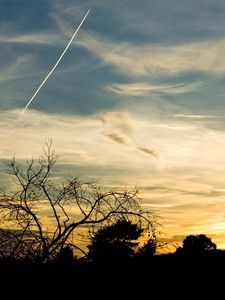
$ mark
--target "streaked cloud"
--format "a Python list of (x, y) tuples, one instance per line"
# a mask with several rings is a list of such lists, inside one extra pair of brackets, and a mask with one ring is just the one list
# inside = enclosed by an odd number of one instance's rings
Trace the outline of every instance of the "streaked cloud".
[(111, 112), (106, 112), (99, 115), (99, 119), (105, 124), (114, 128), (116, 128), (127, 134), (130, 134), (132, 131), (132, 119), (129, 113), (128, 112), (110, 111)]
[(140, 96), (148, 94), (166, 94), (171, 95), (182, 94), (194, 91), (202, 85), (200, 83), (180, 84), (159, 84), (137, 83), (132, 83), (130, 84), (115, 84), (107, 86), (104, 88), (115, 93), (121, 94), (124, 95), (136, 96)]
[(164, 45), (146, 44), (139, 46), (135, 44), (124, 42), (118, 43), (95, 33), (82, 33), (78, 40), (78, 44), (84, 47), (98, 57), (105, 63), (114, 67), (116, 71), (121, 73), (129, 77), (135, 78), (149, 76), (159, 77), (164, 74), (173, 76), (188, 72), (202, 72), (221, 76), (225, 74), (225, 63), (223, 59), (223, 54), (225, 50), (225, 40), (223, 39), (200, 42), (196, 42), (174, 45)]
[(52, 32), (48, 32), (44, 33), (38, 33), (18, 34), (14, 34), (6, 35), (0, 34), (0, 43), (5, 44), (10, 43), (27, 44), (31, 44), (50, 45), (61, 44), (59, 37), (59, 36)]
[(192, 126), (188, 125), (183, 125), (173, 124), (171, 121), (171, 124), (154, 124), (153, 126), (157, 127), (162, 128), (173, 130), (182, 130), (180, 131), (187, 130), (191, 130), (196, 128), (195, 126), (191, 125)]
[[(69, 160), (74, 153), (74, 161), (81, 161), (85, 156), (87, 160), (82, 162), (92, 164), (99, 156), (106, 164), (113, 158), (119, 161), (123, 160), (129, 162), (137, 159), (142, 167), (146, 164), (147, 157), (140, 155), (140, 152), (157, 156), (161, 153), (165, 159), (166, 168), (172, 172), (180, 170), (180, 165), (188, 173), (193, 171), (191, 162), (195, 160), (195, 173), (204, 172), (214, 166), (214, 172), (222, 172), (221, 160), (223, 162), (225, 143), (225, 135), (223, 131), (208, 130), (202, 123), (185, 130), (185, 126), (189, 126), (189, 119), (175, 122), (168, 119), (160, 120), (162, 126), (156, 126), (158, 123), (156, 116), (151, 120), (148, 115), (116, 111), (103, 113), (102, 116), (98, 115), (84, 116), (52, 114), (43, 113), (33, 110), (29, 110), (24, 116), (23, 120), (14, 127), (13, 126), (18, 118), (20, 110), (14, 110), (12, 111), (0, 111), (0, 124), (1, 128), (0, 137), (2, 142), (1, 147), (1, 158), (7, 158), (13, 149), (17, 149), (18, 156), (22, 158), (40, 153), (40, 147), (46, 139), (51, 138), (53, 139), (56, 149), (60, 154), (65, 153), (69, 154)], [(6, 137), (9, 131), (9, 128), (13, 128), (10, 139), (6, 142)], [(170, 129), (170, 124), (181, 129), (175, 132)], [(126, 145), (126, 147), (120, 147), (118, 153), (118, 143)], [(112, 144), (108, 142), (108, 138), (116, 142)], [(67, 133), (73, 131), (73, 137)], [(20, 143), (27, 138), (27, 143)], [(106, 122), (101, 122), (103, 117)], [(153, 161), (149, 164), (154, 166)], [(210, 176), (210, 180), (215, 178)]]
[[(20, 113), (19, 109), (14, 111), (0, 111), (0, 124), (1, 128), (0, 137), (2, 142), (0, 148), (0, 159), (5, 161), (11, 158), (15, 148), (17, 158), (22, 159), (39, 156), (42, 147), (45, 140), (51, 138), (56, 151), (59, 155), (58, 176), (68, 176), (81, 174), (86, 177), (97, 178), (100, 184), (110, 185), (115, 184), (122, 186), (128, 183), (130, 187), (138, 182), (142, 191), (143, 203), (149, 203), (150, 207), (163, 217), (164, 230), (168, 232), (170, 236), (175, 235), (178, 225), (182, 234), (198, 232), (204, 227), (209, 233), (211, 227), (220, 222), (219, 217), (222, 206), (218, 203), (223, 203), (223, 193), (216, 191), (223, 183), (225, 179), (223, 167), (221, 163), (224, 159), (225, 143), (225, 134), (220, 131), (211, 132), (201, 124), (187, 130), (178, 130), (175, 135), (171, 130), (153, 125), (157, 123), (156, 116), (151, 120), (148, 115), (122, 111), (106, 112), (101, 115), (84, 116), (48, 114), (32, 110), (28, 110), (21, 122), (17, 124), (7, 140), (7, 134)], [(173, 121), (174, 126), (186, 125), (189, 119)], [(163, 155), (164, 165), (162, 170), (160, 155)], [(215, 232), (219, 232), (222, 227), (216, 227)], [(171, 120), (165, 119), (163, 123), (168, 124)], [(160, 188), (147, 189), (151, 186)], [(186, 222), (191, 218), (191, 225)], [(67, 133), (72, 131), (72, 135)], [(196, 218), (192, 216), (196, 213)]]
[(206, 115), (190, 114), (175, 114), (174, 117), (180, 118), (195, 119), (200, 119), (198, 120), (205, 119), (210, 119), (214, 117), (213, 115)]
[[(58, 1), (55, 1), (53, 5), (53, 9), (49, 14), (50, 17), (55, 21), (58, 26), (58, 28), (64, 33), (62, 34), (66, 34), (70, 35), (73, 30), (74, 32), (73, 28), (71, 32), (71, 24), (75, 28), (77, 22), (77, 26), (78, 25), (82, 18), (85, 10), (87, 11), (87, 9), (83, 9), (78, 5), (73, 3), (67, 3), (67, 5)], [(91, 4), (89, 8), (93, 7)]]
[(225, 193), (225, 188), (217, 188), (213, 190), (216, 192), (218, 192)]
[(32, 55), (29, 53), (21, 55), (20, 55), (15, 58), (11, 63), (4, 68), (3, 69), (1, 74), (0, 75), (0, 82), (3, 82), (18, 78), (24, 76), (24, 71), (26, 72), (27, 63), (28, 64), (32, 64), (34, 60)]
[(138, 147), (139, 150), (144, 153), (148, 155), (152, 156), (156, 158), (159, 158), (159, 154), (154, 150), (147, 148), (142, 147)]
[(127, 145), (126, 139), (121, 135), (117, 134), (119, 133), (111, 132), (106, 132), (102, 134), (104, 134), (104, 135), (115, 142), (123, 145)]
[[(116, 160), (124, 160), (128, 162), (132, 156), (140, 157), (140, 153), (133, 151), (138, 148), (126, 132), (130, 131), (117, 119), (118, 113), (106, 114), (107, 118), (114, 120), (115, 124), (108, 129), (100, 120), (98, 115), (83, 117), (85, 116), (65, 116), (43, 113), (33, 110), (27, 111), (22, 120), (18, 121), (20, 110), (14, 110), (12, 111), (0, 111), (0, 122), (1, 130), (0, 137), (2, 141), (0, 149), (0, 158), (5, 159), (10, 157), (12, 149), (17, 149), (17, 156), (21, 159), (32, 156), (38, 156), (40, 152), (38, 145), (42, 145), (45, 140), (52, 139), (57, 151), (64, 157), (65, 161), (70, 160), (76, 162), (88, 163), (90, 165), (96, 161), (96, 157), (101, 157), (102, 164), (115, 163), (112, 157)], [(123, 154), (118, 151), (118, 144), (126, 145)], [(26, 139), (26, 137), (30, 137), (26, 144), (19, 142)], [(66, 133), (73, 132), (75, 139)], [(115, 142), (113, 144), (107, 141), (105, 137)], [(133, 125), (137, 122), (133, 119)], [(75, 161), (72, 159), (73, 154)], [(27, 145), (29, 142), (29, 148)]]
[(170, 208), (176, 206), (175, 204), (156, 204), (146, 203), (142, 203), (141, 206), (155, 208)]
[(99, 116), (99, 118), (103, 123), (104, 125), (109, 126), (110, 129), (111, 127), (111, 131), (104, 132), (103, 134), (114, 141), (115, 142), (125, 145), (131, 149), (158, 159), (162, 159), (162, 155), (157, 151), (152, 148), (148, 147), (140, 146), (140, 142), (136, 139), (134, 135), (136, 125), (136, 120), (127, 112), (120, 112), (114, 111), (116, 112), (111, 112), (103, 113), (103, 114)]

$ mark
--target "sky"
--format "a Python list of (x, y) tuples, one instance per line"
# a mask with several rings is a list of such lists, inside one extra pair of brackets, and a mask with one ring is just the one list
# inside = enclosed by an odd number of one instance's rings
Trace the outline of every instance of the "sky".
[[(59, 177), (78, 176), (85, 179), (96, 179), (99, 185), (110, 187), (139, 187), (143, 205), (161, 216), (162, 231), (166, 241), (180, 243), (186, 235), (205, 233), (221, 248), (225, 248), (225, 62), (225, 2), (221, 0), (85, 0), (22, 0), (0, 0), (0, 189), (7, 189), (13, 184), (6, 172), (8, 162), (14, 154), (20, 160), (39, 157), (46, 141), (52, 139), (54, 149), (59, 156), (57, 168)], [(20, 114), (41, 82), (52, 68), (89, 8), (91, 11), (60, 64), (31, 104), (21, 119)]]

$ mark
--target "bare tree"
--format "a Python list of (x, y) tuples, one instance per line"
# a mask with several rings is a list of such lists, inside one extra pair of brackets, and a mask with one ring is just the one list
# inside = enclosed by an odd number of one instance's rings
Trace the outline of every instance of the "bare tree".
[(120, 219), (129, 220), (138, 224), (152, 235), (155, 235), (154, 218), (152, 213), (143, 209), (143, 207), (139, 204), (138, 191), (116, 191), (112, 190), (106, 191), (97, 186), (91, 182), (83, 182), (77, 178), (71, 179), (58, 186), (54, 177), (53, 168), (56, 162), (56, 156), (52, 148), (51, 142), (43, 149), (43, 154), (38, 161), (31, 160), (27, 162), (25, 168), (18, 164), (15, 158), (9, 164), (10, 172), (13, 176), (17, 189), (15, 193), (10, 194), (2, 193), (0, 201), (0, 213), (3, 224), (4, 238), (0, 233), (0, 254), (8, 256), (18, 257), (23, 256), (33, 258), (38, 257), (44, 262), (53, 259), (65, 246), (69, 245), (79, 250), (85, 255), (84, 250), (79, 247), (76, 242), (76, 237), (81, 227), (85, 227), (89, 229), (94, 226), (107, 224), (111, 224)]

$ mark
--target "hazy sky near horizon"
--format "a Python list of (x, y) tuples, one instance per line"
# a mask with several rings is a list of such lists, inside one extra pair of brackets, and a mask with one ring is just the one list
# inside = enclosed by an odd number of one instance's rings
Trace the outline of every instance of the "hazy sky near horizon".
[[(221, 0), (105, 0), (63, 0), (0, 0), (0, 140), (0, 187), (9, 186), (8, 178), (5, 174), (6, 163), (15, 152), (17, 158), (24, 159), (40, 156), (42, 147), (46, 140), (52, 139), (55, 150), (59, 156), (58, 172), (61, 177), (75, 175), (84, 178), (96, 178), (100, 185), (124, 187), (138, 185), (144, 204), (162, 216), (163, 229), (169, 241), (181, 241), (186, 234), (208, 233), (220, 247), (225, 247), (225, 62), (225, 2)], [(91, 12), (62, 61), (28, 109), (20, 121), (19, 115), (38, 86), (50, 70), (68, 42), (72, 34), (89, 8)]]

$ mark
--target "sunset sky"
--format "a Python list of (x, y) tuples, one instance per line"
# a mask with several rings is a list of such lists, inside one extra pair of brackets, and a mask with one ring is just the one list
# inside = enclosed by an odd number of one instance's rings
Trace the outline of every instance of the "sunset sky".
[[(10, 158), (15, 154), (18, 159), (28, 159), (40, 155), (45, 141), (52, 139), (54, 149), (59, 156), (57, 170), (59, 177), (76, 176), (86, 179), (96, 179), (99, 185), (114, 187), (139, 187), (143, 199), (142, 204), (160, 215), (166, 240), (180, 242), (186, 235), (205, 233), (221, 248), (225, 248), (225, 43), (225, 1), (221, 0), (65, 0), (0, 0), (0, 163), (0, 189), (7, 188), (13, 183), (5, 172)], [(59, 66), (20, 120), (20, 114), (40, 83), (53, 66), (89, 7), (91, 12)]]

